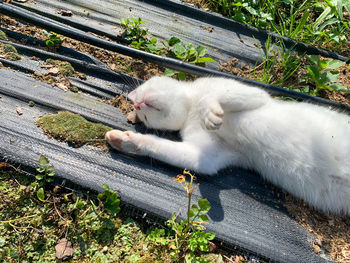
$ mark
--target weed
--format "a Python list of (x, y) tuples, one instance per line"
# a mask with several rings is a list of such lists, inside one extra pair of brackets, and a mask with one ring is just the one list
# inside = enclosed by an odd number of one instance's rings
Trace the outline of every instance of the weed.
[(108, 185), (104, 184), (103, 187), (106, 190), (98, 195), (97, 197), (99, 201), (103, 203), (104, 209), (105, 209), (111, 213), (114, 217), (120, 210), (120, 206), (119, 208), (120, 201), (118, 198), (117, 194), (113, 191), (112, 191)]
[(237, 21), (250, 24), (257, 27), (273, 31), (281, 35), (306, 42), (306, 43), (334, 50), (348, 55), (348, 38), (350, 31), (350, 23), (349, 18), (350, 2), (347, 0), (327, 0), (323, 1), (309, 0), (265, 0), (261, 1), (253, 0), (203, 0), (203, 5), (213, 10)]
[(123, 26), (125, 30), (122, 35), (123, 35), (124, 39), (125, 39), (131, 42), (135, 41), (139, 42), (141, 40), (145, 40), (149, 34), (147, 29), (141, 27), (141, 24), (145, 23), (145, 21), (143, 21), (140, 17), (136, 19), (133, 18), (129, 19), (122, 19), (121, 22), (122, 28)]
[(46, 184), (46, 183), (50, 183), (53, 182), (53, 177), (57, 173), (53, 170), (54, 166), (49, 164), (49, 162), (48, 158), (43, 155), (40, 155), (39, 159), (39, 163), (40, 167), (36, 169), (38, 173), (35, 177), (36, 181), (31, 184), (31, 185), (36, 193), (38, 199), (43, 202), (45, 201), (45, 197), (44, 188)]
[[(161, 245), (168, 247), (172, 250), (170, 254), (171, 258), (175, 261), (196, 262), (211, 262), (197, 255), (201, 252), (209, 252), (209, 241), (214, 239), (215, 235), (214, 233), (207, 233), (203, 232), (204, 228), (203, 224), (209, 221), (207, 214), (210, 209), (210, 202), (206, 199), (201, 199), (198, 201), (198, 205), (194, 204), (191, 207), (191, 201), (193, 192), (199, 186), (193, 184), (194, 176), (189, 171), (184, 170), (183, 175), (178, 175), (174, 180), (182, 184), (187, 193), (188, 200), (186, 218), (177, 222), (177, 215), (174, 213), (171, 219), (166, 222), (169, 229), (162, 229), (156, 228), (149, 234), (149, 239)], [(186, 182), (186, 175), (190, 175), (190, 182)]]
[[(203, 46), (200, 45), (196, 47), (191, 43), (184, 44), (180, 39), (176, 37), (172, 37), (168, 40), (164, 40), (160, 45), (156, 38), (151, 38), (147, 28), (142, 28), (140, 25), (146, 22), (139, 18), (136, 19), (132, 18), (130, 19), (121, 20), (121, 24), (125, 30), (122, 34), (123, 38), (129, 41), (132, 47), (151, 53), (163, 56), (166, 56), (181, 60), (188, 63), (200, 65), (205, 65), (206, 62), (216, 62), (215, 60), (209, 57), (204, 57), (207, 53), (207, 49)], [(181, 80), (186, 80), (186, 73), (181, 72), (170, 69), (166, 69), (163, 75), (170, 76), (177, 76)]]
[(50, 48), (56, 48), (60, 46), (64, 41), (65, 40), (61, 39), (59, 34), (52, 32), (48, 32), (50, 31), (43, 30), (43, 34), (48, 38), (43, 41), (45, 41), (45, 45)]
[(276, 43), (272, 43), (270, 38), (268, 38), (265, 44), (265, 53), (261, 49), (260, 51), (263, 62), (252, 70), (251, 69), (249, 74), (253, 73), (253, 76), (248, 76), (262, 82), (277, 85), (286, 85), (298, 70), (301, 66), (301, 61), (299, 57), (295, 53), (291, 47), (291, 49), (287, 49), (282, 41)]
[(315, 88), (313, 89), (305, 88), (309, 89), (309, 93), (313, 95), (318, 95), (320, 90), (325, 89), (350, 93), (350, 91), (344, 86), (337, 83), (339, 74), (339, 71), (334, 71), (346, 63), (336, 60), (326, 60), (328, 59), (321, 60), (319, 56), (314, 55), (306, 56), (312, 63), (312, 65), (306, 66), (308, 73), (303, 75), (304, 79), (299, 82), (310, 82), (314, 84)]
[(324, 39), (331, 40), (337, 43), (347, 41), (346, 35), (346, 31), (350, 31), (349, 24), (343, 20), (343, 8), (350, 14), (350, 2), (346, 0), (342, 1), (334, 0), (326, 0), (315, 4), (315, 7), (322, 10), (322, 12), (311, 26), (308, 26), (309, 32), (316, 36), (320, 36)]
[[(163, 44), (167, 52), (168, 56), (178, 59), (191, 64), (203, 64), (206, 62), (216, 62), (215, 60), (209, 57), (204, 57), (207, 53), (207, 49), (203, 46), (200, 45), (196, 47), (190, 42), (185, 45), (178, 37), (172, 37), (168, 40), (163, 41)], [(165, 69), (164, 75), (168, 76), (172, 76), (176, 74), (180, 80), (184, 80), (186, 77), (186, 73), (176, 71), (171, 69)]]

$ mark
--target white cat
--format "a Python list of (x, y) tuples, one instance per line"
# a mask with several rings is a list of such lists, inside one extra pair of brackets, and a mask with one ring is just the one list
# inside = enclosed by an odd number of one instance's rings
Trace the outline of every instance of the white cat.
[(182, 82), (166, 77), (153, 77), (128, 95), (134, 103), (138, 118), (148, 127), (158, 129), (179, 130), (183, 141), (177, 142), (149, 135), (125, 131), (114, 130), (106, 133), (106, 139), (112, 147), (123, 152), (149, 156), (179, 167), (207, 174), (215, 174), (221, 169), (232, 165), (255, 170), (269, 181), (281, 187), (296, 196), (303, 199), (313, 206), (326, 212), (350, 214), (350, 117), (323, 107), (305, 103), (275, 100), (265, 91), (231, 79), (217, 78), (201, 78), (191, 82)]

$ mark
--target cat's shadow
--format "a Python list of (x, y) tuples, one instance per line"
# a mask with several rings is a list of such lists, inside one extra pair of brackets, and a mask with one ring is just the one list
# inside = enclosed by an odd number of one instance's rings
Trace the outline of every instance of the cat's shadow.
[[(288, 214), (281, 204), (283, 196), (282, 192), (264, 181), (260, 176), (253, 172), (234, 167), (219, 172), (217, 175), (210, 176), (206, 175), (196, 174), (196, 179), (195, 183), (199, 184), (198, 189), (200, 193), (194, 193), (197, 198), (207, 198), (211, 205), (211, 208), (208, 214), (211, 221), (218, 222), (224, 220), (225, 214), (225, 210), (229, 213), (241, 213), (246, 214), (248, 209), (265, 209), (267, 206), (273, 209), (277, 209), (282, 212)], [(132, 162), (136, 169), (147, 169), (151, 174), (153, 169), (156, 174), (160, 172), (166, 176), (173, 178), (183, 170), (162, 162), (148, 157), (125, 155), (111, 149), (110, 154), (111, 158), (116, 159), (122, 159), (123, 162)]]
[[(267, 206), (273, 209), (277, 209), (283, 213), (288, 214), (287, 210), (282, 205), (284, 195), (282, 191), (268, 183), (255, 172), (246, 170), (236, 167), (232, 167), (220, 171), (217, 175), (208, 175), (196, 174), (196, 183), (199, 183), (200, 198), (207, 198), (211, 205), (211, 208), (208, 214), (213, 222), (223, 221), (225, 214), (225, 209), (233, 208), (232, 210), (242, 209), (242, 213), (248, 209), (262, 209)], [(146, 165), (151, 166), (151, 169), (159, 169), (163, 170), (165, 175), (173, 177), (182, 172), (182, 170), (157, 160), (146, 157), (134, 156), (139, 161)], [(181, 139), (178, 132), (172, 132), (153, 130), (148, 129), (142, 124), (138, 124), (134, 126), (136, 132), (152, 134), (175, 141), (180, 141)], [(222, 203), (225, 203), (226, 208), (223, 207)]]

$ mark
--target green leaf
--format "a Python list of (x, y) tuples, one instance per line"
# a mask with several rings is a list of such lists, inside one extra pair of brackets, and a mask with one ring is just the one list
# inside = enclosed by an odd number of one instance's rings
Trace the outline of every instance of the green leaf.
[(198, 53), (198, 57), (202, 57), (207, 53), (207, 49), (203, 46), (199, 45), (200, 46), (197, 46), (196, 50)]
[(333, 14), (331, 14), (331, 7), (327, 6), (322, 13), (316, 20), (314, 23), (315, 30), (316, 29), (318, 29), (318, 26), (324, 21), (328, 20), (330, 17), (329, 18), (329, 14), (332, 18)]
[(49, 161), (47, 157), (43, 155), (40, 155), (39, 160), (39, 164), (42, 166), (47, 166), (49, 163)]
[(3, 247), (5, 245), (6, 241), (4, 238), (0, 238), (0, 247)]
[(215, 233), (209, 232), (210, 233), (206, 233), (206, 236), (207, 240), (213, 240), (215, 237)]
[(45, 201), (45, 197), (44, 190), (45, 189), (42, 188), (38, 189), (38, 190), (36, 194), (37, 194), (37, 197), (39, 200), (44, 202)]
[(321, 78), (324, 83), (333, 82), (337, 82), (338, 80), (339, 73), (335, 71), (332, 71), (328, 72), (324, 72), (321, 74)]
[(313, 81), (317, 84), (319, 83), (320, 73), (318, 69), (314, 66), (308, 66), (307, 69), (309, 73), (312, 78)]
[(341, 0), (336, 0), (335, 3), (336, 1), (335, 5), (336, 11), (339, 18), (341, 21), (343, 18), (343, 11), (342, 13), (343, 5), (343, 1)]
[(258, 12), (253, 8), (249, 6), (245, 6), (247, 7), (243, 7), (251, 14), (254, 15), (258, 15)]
[(317, 65), (319, 62), (320, 61), (319, 56), (315, 55), (311, 55), (306, 57), (312, 62)]
[(292, 38), (297, 34), (303, 30), (305, 23), (306, 23), (309, 16), (309, 12), (307, 9), (303, 15), (298, 25), (292, 33), (290, 37)]
[(350, 93), (350, 90), (346, 87), (340, 84), (334, 83), (335, 84), (331, 84), (325, 87), (327, 88), (327, 89), (336, 91), (340, 91), (348, 93)]
[(173, 51), (177, 57), (181, 57), (182, 56), (186, 53), (186, 49), (183, 45), (182, 43), (178, 43), (174, 45), (174, 47)]
[(165, 76), (169, 76), (170, 77), (174, 75), (175, 73), (176, 75), (176, 71), (175, 71), (171, 69), (166, 69), (163, 74)]
[(188, 216), (191, 218), (195, 216), (195, 214), (193, 210), (189, 210)]
[(104, 208), (108, 211), (113, 215), (116, 215), (120, 210), (120, 206), (119, 208), (120, 201), (116, 193), (113, 190), (112, 191), (108, 185), (104, 184), (103, 186), (105, 189), (106, 190), (102, 193), (98, 194), (98, 196), (97, 197), (100, 202), (103, 202)]
[(203, 214), (204, 215), (201, 215), (198, 217), (200, 221), (207, 222), (209, 222), (209, 217), (207, 215)]
[(198, 202), (198, 204), (202, 213), (207, 213), (210, 209), (211, 208), (210, 203), (207, 199), (199, 199)]
[(179, 72), (178, 75), (178, 79), (183, 81), (184, 80), (186, 79), (186, 73), (182, 72)]
[(75, 205), (77, 207), (75, 208), (82, 209), (83, 209), (84, 205), (84, 202), (80, 201), (77, 201)]
[(181, 43), (181, 40), (179, 38), (175, 37), (171, 37), (167, 42), (170, 46), (173, 46), (178, 43)]
[(345, 63), (345, 62), (337, 60), (330, 60), (326, 62), (328, 63), (327, 64), (326, 68), (329, 69), (336, 69), (344, 65)]
[(198, 58), (196, 62), (198, 63), (213, 62), (217, 62), (215, 60), (209, 57), (200, 57), (202, 58)]
[(45, 170), (45, 168), (38, 168), (36, 169), (39, 173), (43, 173)]
[(199, 209), (197, 205), (195, 204), (193, 204), (192, 207), (193, 212), (196, 214), (200, 213), (199, 212)]
[(35, 176), (37, 180), (42, 180), (44, 177), (44, 175), (42, 174), (38, 174)]
[(338, 18), (333, 18), (331, 19), (330, 19), (321, 24), (318, 29), (320, 31), (322, 31), (328, 26), (339, 22)]

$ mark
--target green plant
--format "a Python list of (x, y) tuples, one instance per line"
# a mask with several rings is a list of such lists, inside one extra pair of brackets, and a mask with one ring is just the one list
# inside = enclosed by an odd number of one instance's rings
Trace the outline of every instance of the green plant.
[(147, 52), (157, 54), (161, 54), (162, 52), (161, 53), (162, 48), (157, 45), (158, 40), (155, 37), (151, 38), (147, 28), (141, 27), (141, 24), (145, 23), (145, 21), (143, 21), (140, 17), (136, 19), (133, 18), (129, 19), (121, 20), (121, 24), (124, 29), (125, 29), (123, 33), (122, 32), (122, 37), (126, 40), (130, 42), (131, 46), (137, 49), (143, 50)]
[(42, 155), (40, 155), (39, 159), (39, 163), (40, 167), (36, 169), (38, 173), (35, 177), (36, 181), (32, 183), (32, 187), (35, 189), (37, 197), (40, 201), (45, 201), (45, 199), (44, 186), (47, 184), (45, 183), (49, 183), (53, 182), (53, 178), (56, 174), (54, 170), (53, 171), (54, 166), (49, 164), (50, 162), (46, 156)]
[(135, 18), (127, 19), (121, 19), (121, 25), (125, 30), (122, 35), (125, 39), (131, 42), (132, 41), (136, 41), (138, 42), (147, 38), (148, 33), (148, 29), (140, 27), (142, 26), (140, 25), (146, 22), (144, 21), (139, 17), (140, 18), (134, 19)]
[[(200, 45), (196, 47), (191, 43), (184, 44), (180, 39), (176, 37), (172, 37), (168, 40), (164, 40), (162, 44), (158, 44), (158, 41), (155, 37), (151, 38), (147, 28), (140, 27), (142, 26), (140, 25), (146, 22), (139, 18), (136, 19), (132, 18), (130, 19), (121, 20), (121, 26), (125, 29), (122, 35), (123, 38), (129, 41), (131, 46), (137, 49), (143, 50), (147, 52), (163, 56), (166, 56), (181, 60), (188, 63), (200, 65), (204, 65), (205, 62), (216, 62), (215, 60), (209, 57), (204, 57), (207, 53), (207, 49), (203, 46)], [(186, 73), (177, 71), (170, 69), (165, 69), (164, 75), (168, 76), (172, 76), (176, 75), (180, 80), (186, 80)]]
[(105, 189), (104, 192), (100, 193), (99, 193), (97, 197), (99, 201), (103, 203), (103, 207), (108, 211), (114, 216), (119, 213), (120, 209), (120, 200), (115, 192), (113, 190), (112, 191), (108, 185), (104, 184), (103, 187)]
[[(189, 42), (185, 45), (178, 37), (172, 37), (168, 40), (164, 40), (163, 43), (165, 49), (166, 49), (169, 56), (183, 61), (192, 64), (196, 64), (198, 65), (203, 64), (206, 62), (216, 62), (215, 60), (209, 57), (204, 57), (207, 53), (207, 49), (203, 46), (200, 45), (196, 47), (191, 43)], [(186, 78), (186, 74), (182, 72), (177, 71), (170, 69), (166, 69), (163, 75), (170, 76), (177, 75), (180, 80), (184, 80)]]
[(349, 23), (346, 23), (343, 19), (343, 9), (350, 13), (350, 0), (327, 0), (321, 1), (314, 5), (323, 11), (322, 12), (315, 21), (312, 26), (313, 34), (322, 36), (322, 37), (330, 39), (338, 43), (341, 41), (345, 41), (347, 40), (346, 36), (345, 31), (349, 31)]
[(247, 0), (207, 0), (207, 5), (212, 8), (217, 12), (221, 13), (226, 16), (238, 21), (251, 24), (256, 23), (259, 27), (266, 28), (269, 20), (270, 22), (273, 18), (271, 12), (264, 3), (267, 1)]
[[(186, 219), (178, 221), (175, 212), (171, 219), (167, 221), (168, 229), (162, 229), (156, 228), (149, 234), (149, 239), (161, 245), (169, 247), (172, 251), (170, 254), (171, 258), (175, 261), (194, 262), (211, 262), (204, 259), (199, 256), (200, 252), (209, 252), (209, 241), (214, 239), (215, 235), (214, 233), (205, 233), (203, 224), (209, 221), (207, 214), (210, 209), (210, 202), (206, 199), (202, 199), (198, 200), (198, 205), (194, 204), (191, 207), (191, 201), (193, 192), (199, 186), (193, 184), (194, 176), (189, 171), (184, 170), (183, 175), (178, 175), (174, 180), (182, 184), (187, 193), (188, 201), (187, 206)], [(186, 182), (186, 175), (190, 176), (190, 182)]]
[(303, 82), (307, 81), (312, 82), (315, 86), (315, 88), (310, 90), (310, 94), (314, 95), (318, 95), (320, 90), (324, 89), (347, 92), (350, 92), (346, 87), (337, 83), (339, 74), (339, 72), (334, 70), (345, 64), (345, 62), (334, 60), (320, 59), (320, 57), (315, 55), (311, 55), (306, 57), (314, 64), (306, 66), (308, 73), (304, 75), (304, 79), (300, 80)]
[(301, 66), (301, 62), (299, 57), (293, 52), (293, 48), (287, 49), (285, 46), (283, 41), (279, 41), (276, 43), (272, 43), (270, 36), (265, 43), (265, 53), (262, 49), (260, 51), (263, 62), (257, 66), (253, 69), (254, 77), (255, 79), (265, 83), (273, 84), (278, 85), (284, 85), (290, 79)]
[(65, 40), (61, 39), (59, 34), (52, 32), (48, 32), (50, 31), (43, 30), (43, 34), (48, 38), (44, 40), (47, 47), (56, 48), (60, 46), (64, 41)]

